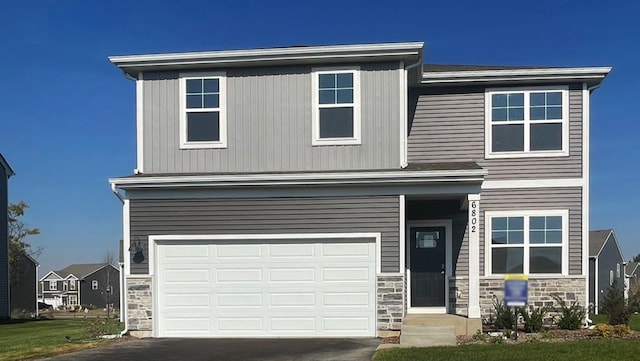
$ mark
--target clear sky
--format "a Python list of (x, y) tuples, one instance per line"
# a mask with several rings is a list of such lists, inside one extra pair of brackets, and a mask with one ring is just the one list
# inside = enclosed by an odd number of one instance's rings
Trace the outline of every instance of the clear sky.
[(579, 0), (533, 1), (277, 1), (223, 1), (9, 0), (0, 3), (0, 149), (18, 175), (10, 179), (10, 202), (24, 200), (31, 206), (24, 221), (41, 229), (41, 235), (30, 238), (31, 244), (46, 248), (39, 258), (42, 273), (74, 263), (101, 262), (106, 251), (115, 253), (122, 235), (121, 205), (109, 188), (107, 177), (130, 175), (135, 167), (135, 85), (106, 59), (110, 55), (236, 49), (260, 47), (408, 41), (425, 41), (427, 63), (570, 66), (613, 66), (614, 70), (593, 95), (591, 109), (591, 229), (614, 228), (627, 259), (640, 252), (639, 216), (640, 180), (640, 2)]

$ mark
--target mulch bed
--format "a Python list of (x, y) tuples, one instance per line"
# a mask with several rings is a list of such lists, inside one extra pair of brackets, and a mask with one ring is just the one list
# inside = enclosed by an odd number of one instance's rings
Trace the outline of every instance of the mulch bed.
[[(591, 329), (568, 330), (558, 329), (550, 329), (543, 333), (525, 333), (521, 331), (518, 332), (518, 341), (512, 338), (504, 339), (500, 342), (507, 343), (536, 342), (562, 342), (584, 340), (600, 339), (604, 338)], [(496, 343), (495, 337), (491, 337), (485, 332), (485, 340), (476, 339), (472, 336), (457, 336), (457, 345), (475, 344)], [(640, 332), (636, 331), (630, 331), (630, 333), (621, 337), (616, 337), (623, 339), (633, 339), (640, 340)]]

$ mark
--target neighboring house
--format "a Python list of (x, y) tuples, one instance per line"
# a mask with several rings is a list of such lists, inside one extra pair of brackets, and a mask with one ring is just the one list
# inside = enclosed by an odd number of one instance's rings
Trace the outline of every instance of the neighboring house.
[(112, 265), (102, 263), (100, 264), (74, 264), (58, 271), (51, 271), (40, 279), (41, 300), (56, 307), (63, 306), (74, 306), (78, 305), (87, 306), (91, 305), (103, 308), (108, 304), (115, 308), (119, 308), (120, 302), (120, 298), (119, 273), (118, 268)]
[(11, 294), (11, 312), (29, 313), (37, 316), (38, 312), (37, 302), (38, 284), (38, 271), (39, 265), (37, 261), (26, 253), (22, 253), (15, 262), (14, 271), (16, 274), (13, 278), (10, 288)]
[(491, 315), (493, 296), (502, 297), (503, 276), (508, 273), (528, 273), (530, 303), (536, 306), (553, 301), (552, 294), (586, 305), (588, 292), (589, 168), (589, 96), (611, 69), (602, 67), (575, 68), (436, 65), (423, 64), (423, 43), (402, 43), (299, 47), (110, 57), (111, 61), (136, 83), (137, 165), (133, 175), (109, 180), (123, 206), (125, 290), (126, 326), (133, 334), (161, 337), (262, 337), (375, 336), (379, 330), (399, 329), (406, 316), (416, 313), (446, 313), (459, 316), (471, 334), (481, 327), (481, 318)]
[(617, 239), (612, 229), (591, 231), (589, 234), (589, 288), (590, 292), (589, 297), (589, 304), (593, 305), (593, 312), (599, 315), (599, 310), (610, 286), (615, 283), (620, 292), (625, 290), (625, 262)]
[(2, 154), (0, 152), (0, 319), (6, 319), (10, 317), (10, 286), (9, 267), (8, 226), (9, 222), (8, 217), (8, 179), (15, 174)]
[(637, 298), (640, 297), (640, 263), (631, 261), (628, 261), (625, 267), (625, 300), (629, 301), (630, 297), (635, 298), (636, 303), (640, 304), (640, 300)]

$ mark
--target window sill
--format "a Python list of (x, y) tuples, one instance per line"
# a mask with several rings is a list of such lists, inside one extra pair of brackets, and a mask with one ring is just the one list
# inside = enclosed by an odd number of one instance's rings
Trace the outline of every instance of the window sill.
[(186, 143), (182, 143), (180, 146), (180, 149), (226, 149), (227, 147), (226, 143), (218, 142), (190, 142)]
[(558, 157), (569, 157), (569, 151), (548, 151), (546, 152), (511, 152), (495, 153), (491, 153), (485, 154), (485, 159), (498, 159), (521, 158), (535, 158)]
[(361, 140), (357, 138), (329, 138), (327, 139), (314, 139), (312, 142), (312, 146), (321, 146), (342, 145), (361, 145)]
[[(560, 278), (575, 277), (580, 275), (557, 274), (554, 274), (546, 273), (544, 274), (526, 274), (526, 276), (530, 279), (551, 279)], [(482, 279), (491, 280), (504, 280), (504, 279), (507, 274), (499, 274), (497, 275), (487, 275), (483, 277), (481, 277)]]

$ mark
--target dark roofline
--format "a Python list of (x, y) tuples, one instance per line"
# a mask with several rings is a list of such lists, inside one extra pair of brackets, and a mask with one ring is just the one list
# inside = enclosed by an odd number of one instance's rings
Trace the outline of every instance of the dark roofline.
[(15, 175), (15, 173), (8, 163), (5, 157), (0, 152), (0, 165), (2, 165), (5, 169), (8, 178), (14, 175)]

